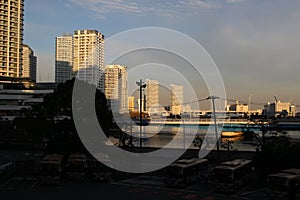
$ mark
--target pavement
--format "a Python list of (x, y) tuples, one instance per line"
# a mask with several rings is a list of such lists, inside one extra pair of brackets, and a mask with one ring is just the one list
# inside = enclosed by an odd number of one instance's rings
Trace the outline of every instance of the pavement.
[(102, 182), (96, 182), (88, 180), (80, 181), (73, 181), (63, 180), (61, 184), (56, 186), (44, 186), (38, 185), (36, 179), (32, 178), (13, 178), (0, 186), (0, 200), (7, 200), (24, 199), (37, 200), (76, 199), (127, 200), (261, 200), (265, 200), (270, 199), (268, 190), (265, 188), (261, 188), (245, 187), (233, 194), (223, 194), (215, 192), (214, 187), (211, 183), (198, 183), (182, 188), (170, 188), (165, 185), (163, 177), (147, 175), (141, 175), (117, 181), (113, 181), (108, 183)]
[[(216, 192), (214, 185), (210, 182), (206, 183), (198, 182), (182, 188), (175, 188), (167, 187), (164, 182), (164, 176), (163, 171), (159, 173), (154, 173), (128, 176), (123, 174), (118, 174), (114, 180), (108, 183), (106, 182), (97, 182), (87, 179), (83, 181), (71, 181), (63, 179), (61, 184), (54, 186), (45, 186), (39, 185), (35, 177), (21, 178), (15, 177), (0, 185), (0, 200), (24, 200), (22, 199), (39, 200), (81, 199), (86, 200), (92, 199), (107, 200), (105, 199), (114, 200), (269, 200), (271, 195), (268, 189), (256, 179), (249, 181), (247, 186), (243, 187), (235, 193), (231, 194), (224, 194)], [(26, 160), (34, 160), (42, 156), (42, 152), (0, 151), (0, 161), (5, 162), (14, 157), (13, 161)], [(272, 199), (275, 200), (283, 200), (286, 198), (278, 197)]]

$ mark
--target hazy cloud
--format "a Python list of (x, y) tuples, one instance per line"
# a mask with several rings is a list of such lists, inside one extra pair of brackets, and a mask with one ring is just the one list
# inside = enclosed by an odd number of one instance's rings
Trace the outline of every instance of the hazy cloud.
[[(293, 96), (299, 101), (300, 95), (295, 92), (299, 84), (299, 76), (300, 70), (299, 66), (300, 60), (299, 56), (297, 56), (300, 43), (298, 39), (300, 31), (288, 30), (287, 28), (279, 29), (276, 32), (271, 30), (262, 30), (248, 34), (249, 30), (245, 27), (223, 26), (209, 43), (209, 51), (220, 69), (227, 86), (227, 92), (229, 96), (235, 96), (245, 100), (250, 93), (254, 93), (258, 96), (263, 97), (259, 100), (265, 99), (267, 95), (271, 96), (280, 94), (283, 99)], [(293, 26), (290, 24), (286, 24), (286, 27)]]
[(238, 3), (246, 1), (247, 0), (226, 0), (226, 3)]
[(143, 1), (121, 0), (88, 0), (84, 1), (80, 0), (69, 0), (69, 3), (67, 7), (70, 7), (70, 4), (76, 5), (88, 9), (92, 11), (99, 17), (104, 17), (108, 13), (114, 12), (118, 12), (136, 15), (143, 16), (150, 14), (160, 16), (166, 16), (170, 17), (175, 16), (179, 14), (184, 14), (184, 13), (188, 15), (201, 13), (201, 11), (205, 11), (218, 8), (221, 6), (220, 1), (216, 0), (207, 1), (201, 0), (185, 0), (169, 1), (147, 0)]

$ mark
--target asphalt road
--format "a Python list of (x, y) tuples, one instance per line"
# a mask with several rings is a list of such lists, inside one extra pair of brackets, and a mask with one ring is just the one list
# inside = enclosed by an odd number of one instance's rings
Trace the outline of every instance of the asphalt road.
[(59, 186), (41, 186), (37, 184), (36, 180), (32, 179), (25, 179), (15, 178), (0, 186), (0, 199), (3, 200), (27, 199), (34, 200), (43, 200), (78, 199), (91, 200), (89, 199), (110, 200), (249, 200), (265, 200), (269, 199), (268, 189), (262, 188), (258, 188), (246, 187), (234, 194), (222, 194), (216, 193), (212, 184), (198, 183), (182, 188), (169, 188), (164, 185), (163, 177), (151, 176), (145, 176), (141, 175), (135, 177), (109, 183), (94, 182), (89, 180), (78, 182), (64, 180)]

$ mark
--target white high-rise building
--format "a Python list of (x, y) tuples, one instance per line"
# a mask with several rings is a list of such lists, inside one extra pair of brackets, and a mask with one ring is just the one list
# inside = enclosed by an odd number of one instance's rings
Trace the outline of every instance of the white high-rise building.
[(0, 76), (15, 77), (22, 77), (22, 55), (23, 33), (24, 7), (24, 0), (1, 0), (0, 3), (0, 14), (1, 12), (0, 21)]
[(68, 34), (63, 34), (62, 36), (58, 37), (56, 37), (56, 45), (55, 66), (55, 82), (57, 83), (61, 83), (71, 79), (73, 75), (73, 36)]
[(28, 45), (24, 44), (23, 47), (22, 64), (22, 77), (26, 78), (30, 78), (32, 81), (36, 81), (37, 63), (37, 57), (35, 56), (33, 51)]
[(159, 108), (158, 106), (159, 104), (159, 82), (156, 80), (151, 80), (147, 79), (146, 82), (146, 110), (150, 113), (157, 113)]
[(116, 65), (107, 65), (105, 68), (105, 77), (104, 81), (105, 89), (105, 94), (108, 101), (109, 105), (112, 109), (112, 110), (117, 111), (121, 113), (128, 112), (128, 81), (127, 68), (126, 66)]
[(95, 84), (103, 93), (104, 87), (102, 76), (104, 73), (104, 35), (99, 32), (95, 30), (75, 30), (73, 38), (73, 71), (74, 75), (76, 74), (78, 79), (82, 80), (90, 84)]
[(183, 86), (180, 86), (172, 84), (170, 85), (171, 99), (171, 110), (172, 114), (176, 115), (181, 114), (182, 107), (183, 103)]

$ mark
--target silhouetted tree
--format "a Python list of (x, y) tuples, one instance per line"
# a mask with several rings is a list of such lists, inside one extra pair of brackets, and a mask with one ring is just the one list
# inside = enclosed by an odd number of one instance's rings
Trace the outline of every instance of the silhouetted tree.
[(222, 142), (221, 147), (227, 150), (229, 158), (230, 161), (231, 158), (230, 150), (234, 149), (233, 148), (233, 145), (234, 141), (229, 139), (225, 139), (224, 142), (222, 139)]

